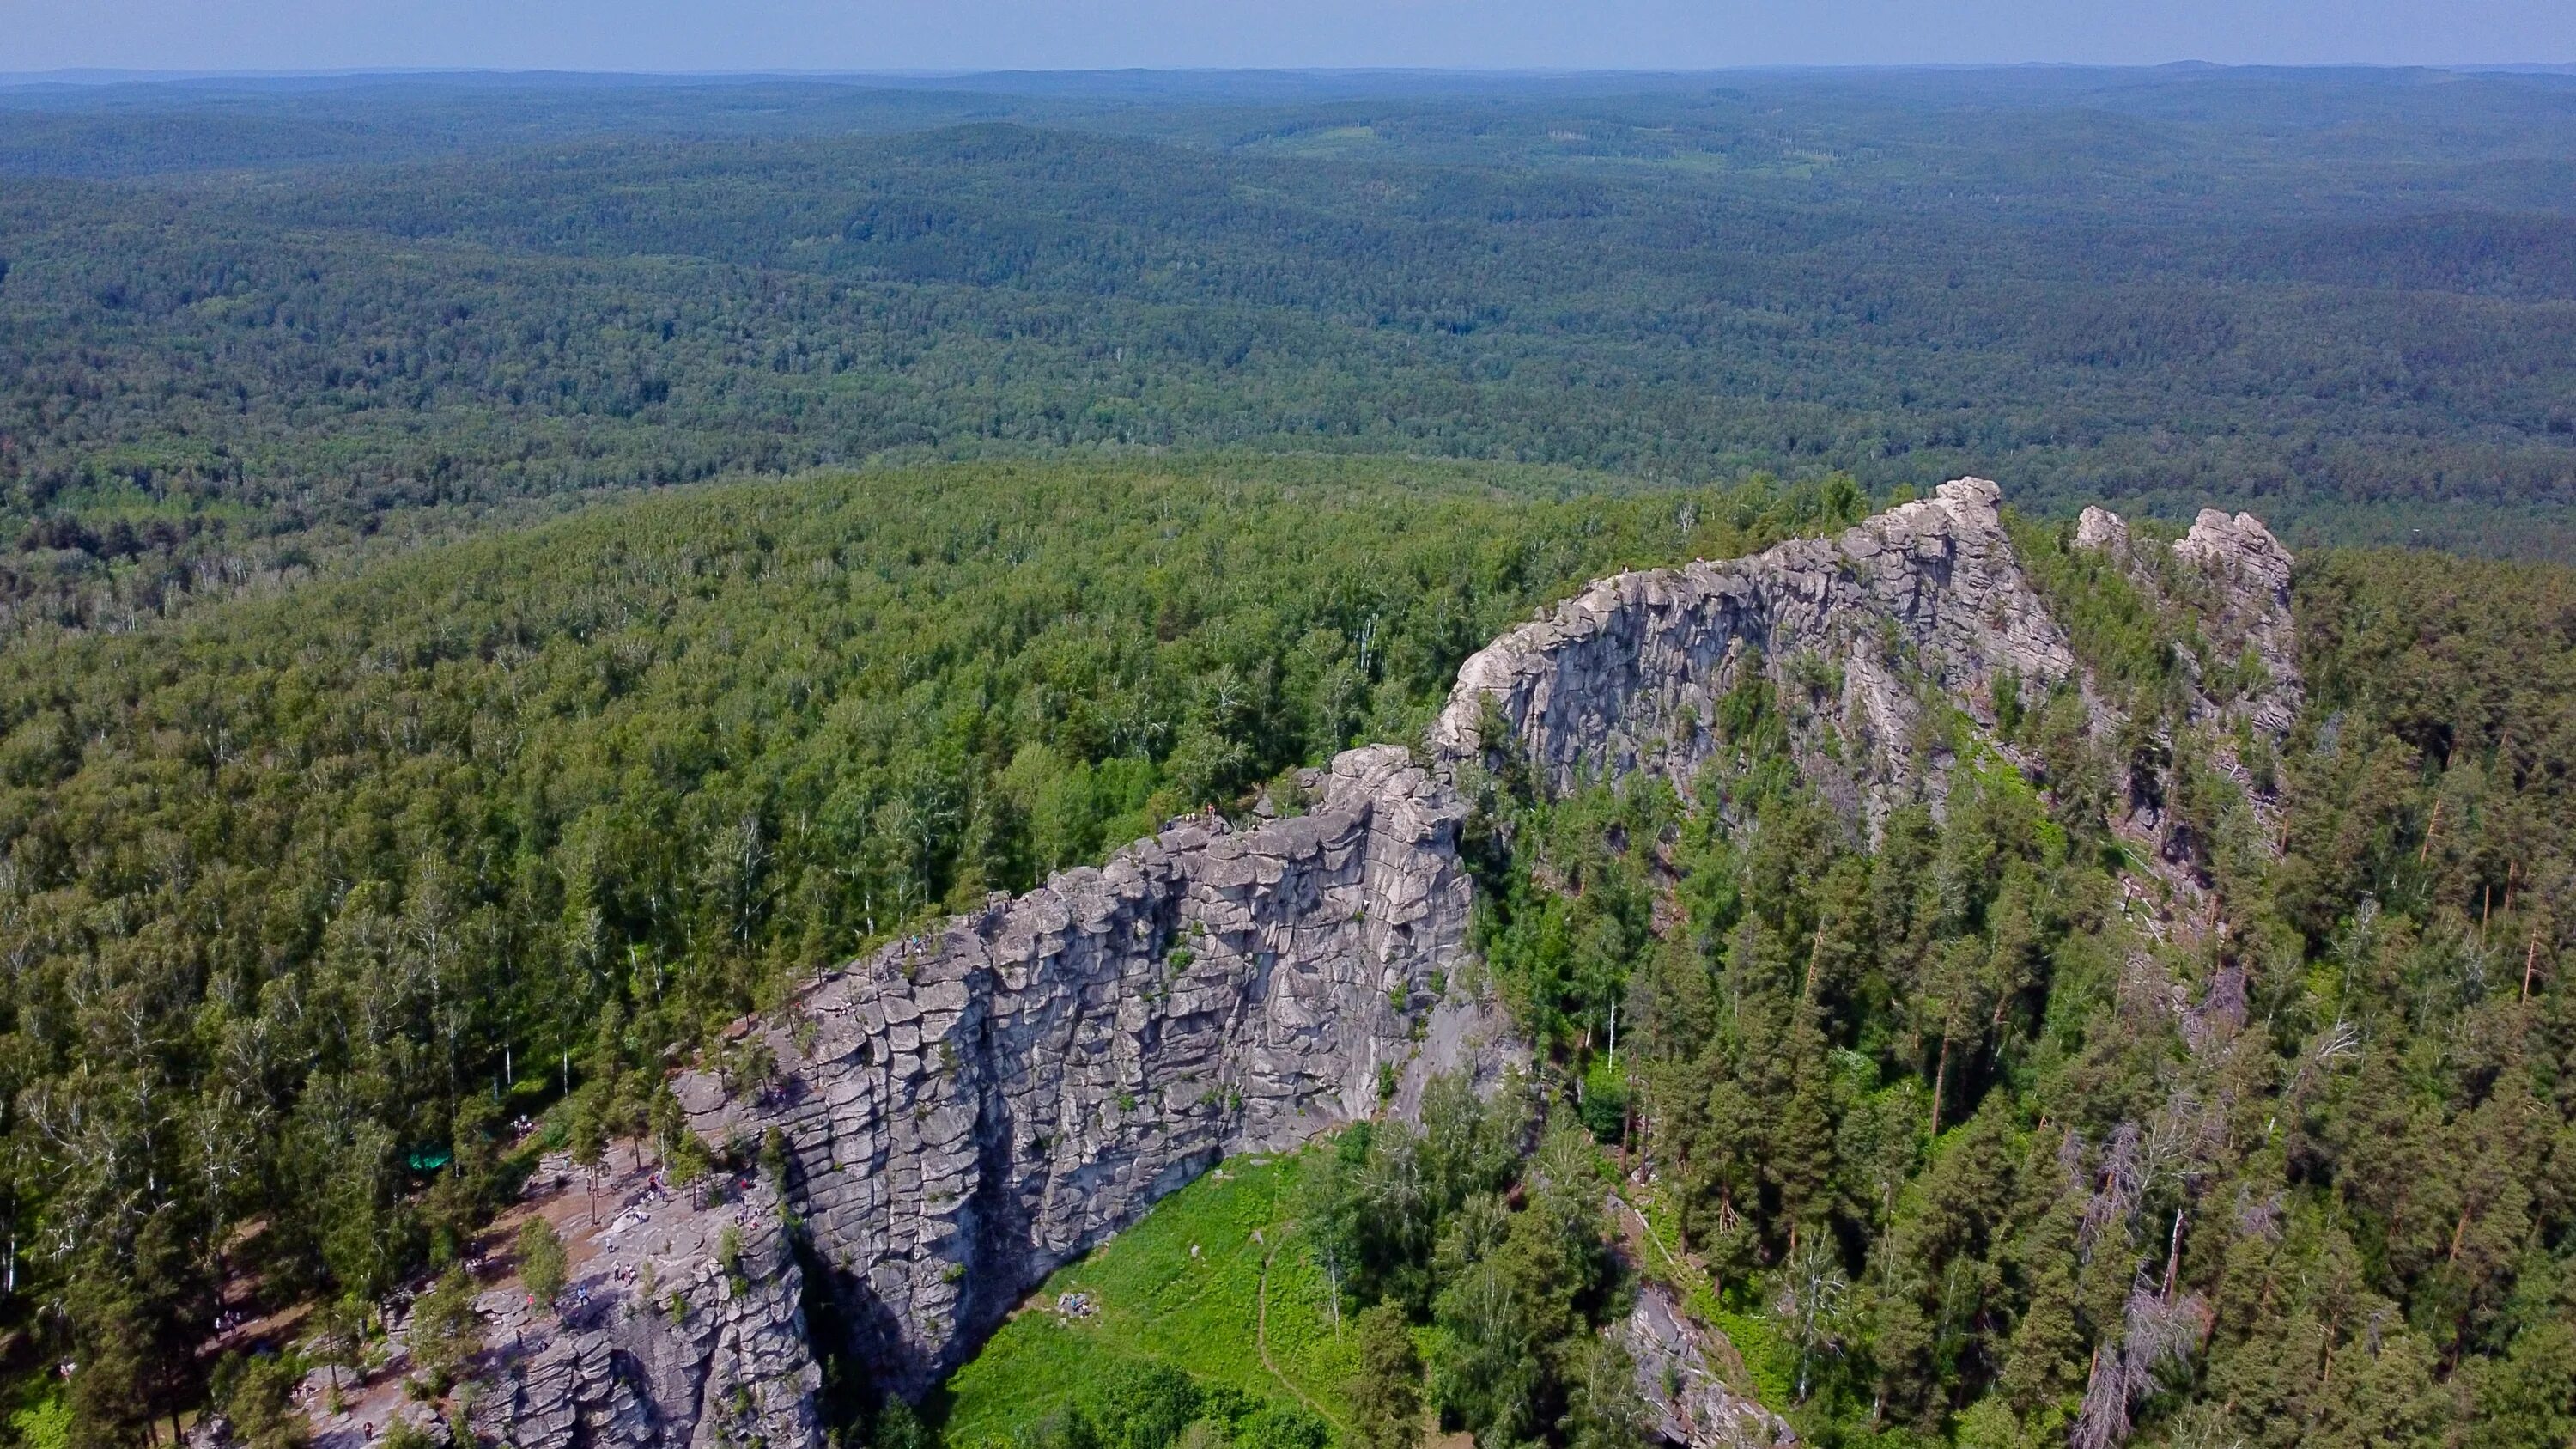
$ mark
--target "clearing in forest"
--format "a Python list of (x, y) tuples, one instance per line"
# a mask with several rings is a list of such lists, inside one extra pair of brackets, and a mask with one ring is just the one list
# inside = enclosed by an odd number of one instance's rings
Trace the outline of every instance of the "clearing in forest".
[[(973, 1358), (949, 1378), (930, 1406), (951, 1445), (970, 1446), (1011, 1438), (1072, 1398), (1117, 1360), (1145, 1360), (1184, 1370), (1205, 1386), (1229, 1386), (1262, 1399), (1312, 1407), (1333, 1421), (1346, 1418), (1341, 1387), (1355, 1364), (1347, 1324), (1337, 1328), (1329, 1287), (1292, 1224), (1299, 1156), (1234, 1158), (1159, 1204), (1138, 1223), (1053, 1275)], [(1063, 1302), (1077, 1302), (1088, 1311), (1061, 1311)]]

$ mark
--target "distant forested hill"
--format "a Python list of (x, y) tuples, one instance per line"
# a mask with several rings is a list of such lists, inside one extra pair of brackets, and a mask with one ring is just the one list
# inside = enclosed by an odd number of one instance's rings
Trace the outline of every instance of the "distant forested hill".
[(432, 81), (0, 90), (0, 383), (0, 526), (15, 617), (115, 622), (248, 577), (325, 562), (371, 533), (409, 536), (610, 490), (809, 465), (1079, 447), (1239, 446), (1532, 460), (1683, 481), (1849, 469), (1873, 485), (1983, 471), (2041, 510), (2100, 498), (2167, 514), (2213, 501), (2256, 508), (2297, 540), (2416, 541), (2528, 556), (2576, 548), (2576, 80), (2552, 76), (2166, 71), (1477, 80), (988, 78), (933, 87)]

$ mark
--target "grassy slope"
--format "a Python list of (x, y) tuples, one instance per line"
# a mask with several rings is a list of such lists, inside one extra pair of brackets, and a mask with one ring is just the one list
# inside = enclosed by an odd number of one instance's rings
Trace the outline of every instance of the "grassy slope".
[[(1331, 1419), (1345, 1418), (1340, 1386), (1352, 1367), (1349, 1335), (1336, 1332), (1325, 1282), (1292, 1230), (1291, 1204), (1298, 1159), (1251, 1157), (1228, 1162), (1159, 1205), (1134, 1227), (1054, 1275), (972, 1360), (953, 1374), (933, 1406), (950, 1444), (964, 1449), (1011, 1436), (1065, 1401), (1107, 1362), (1142, 1357), (1182, 1369), (1205, 1383), (1229, 1385), (1260, 1397), (1292, 1402), (1300, 1395)], [(1264, 1367), (1255, 1334), (1264, 1256), (1270, 1254), (1268, 1339), (1278, 1376)], [(1088, 1292), (1100, 1307), (1092, 1317), (1065, 1320), (1052, 1310), (1059, 1294)]]

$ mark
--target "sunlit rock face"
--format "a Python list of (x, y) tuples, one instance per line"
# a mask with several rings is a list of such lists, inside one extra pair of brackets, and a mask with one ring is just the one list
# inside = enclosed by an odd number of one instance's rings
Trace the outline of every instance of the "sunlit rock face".
[(603, 1227), (578, 1231), (580, 1259), (560, 1305), (530, 1305), (515, 1278), (481, 1295), (477, 1303), (490, 1325), (468, 1417), (479, 1439), (529, 1449), (617, 1446), (621, 1449), (710, 1449), (756, 1443), (775, 1449), (820, 1449), (823, 1439), (814, 1397), (822, 1382), (801, 1306), (802, 1281), (773, 1191), (754, 1181), (735, 1186), (729, 1201), (639, 1191)]
[(1953, 765), (1930, 711), (1954, 708), (1992, 726), (1999, 689), (2033, 703), (2077, 669), (2064, 635), (2023, 577), (1991, 482), (1968, 477), (1941, 485), (1934, 497), (1898, 506), (1829, 539), (1792, 541), (1743, 559), (1621, 574), (1598, 582), (1539, 620), (1511, 631), (1470, 659), (1431, 734), (1434, 747), (1458, 759), (1514, 751), (1553, 788), (1643, 772), (1665, 774), (1687, 789), (1703, 764), (1735, 750), (1743, 706), (1728, 701), (1751, 676), (1764, 678), (1784, 715), (1802, 775), (1873, 828), (1893, 806), (1921, 796), (1943, 802)]
[[(2261, 521), (2249, 514), (2203, 509), (2187, 533), (2168, 547), (2139, 537), (2120, 516), (2092, 506), (2079, 518), (2074, 543), (2112, 559), (2152, 606), (2191, 622), (2195, 647), (2175, 650), (2172, 661), (2182, 688), (2180, 717), (2199, 734), (2203, 762), (2233, 782), (2262, 826), (2261, 843), (2274, 840), (2280, 818), (2276, 787), (2264, 778), (2258, 759), (2282, 746), (2304, 700), (2291, 598), (2293, 558)], [(2148, 849), (2147, 858), (2161, 878), (2196, 901), (2203, 883), (2191, 861), (2203, 844), (2169, 806), (2176, 741), (2168, 730), (2152, 736), (2163, 765), (2131, 776), (2125, 817), (2114, 825)]]
[(2074, 539), (2078, 548), (2103, 552), (2121, 563), (2132, 582), (2157, 602), (2187, 611), (2199, 624), (2212, 657), (2226, 661), (2250, 657), (2260, 668), (2220, 690), (2193, 658), (2178, 661), (2190, 676), (2192, 717), (2232, 723), (2241, 716), (2251, 727), (2276, 737), (2286, 734), (2304, 697), (2291, 604), (2293, 557), (2263, 523), (2250, 514), (2203, 509), (2186, 535), (2164, 550), (2138, 541), (2122, 517), (2097, 506), (2083, 510)]
[[(1486, 770), (1524, 769), (1551, 792), (1592, 780), (1661, 774), (1688, 790), (1707, 767), (1749, 757), (1748, 704), (1758, 695), (1803, 777), (1866, 832), (1902, 803), (1947, 801), (1964, 736), (1988, 741), (2000, 706), (2035, 705), (2062, 683), (2081, 690), (2098, 726), (2110, 717), (2019, 565), (1991, 482), (1963, 478), (1827, 539), (1794, 541), (1745, 559), (1618, 575), (1501, 637), (1467, 662), (1422, 751), (1375, 745), (1308, 772), (1309, 813), (1238, 827), (1196, 816), (1015, 899), (1003, 896), (813, 981), (783, 1008), (742, 1024), (725, 1058), (674, 1083), (695, 1132), (746, 1149), (775, 1131), (788, 1159), (786, 1203), (805, 1225), (811, 1271), (881, 1386), (914, 1395), (967, 1357), (1028, 1289), (1230, 1152), (1287, 1148), (1335, 1124), (1379, 1113), (1410, 1114), (1431, 1072), (1465, 1068), (1494, 1083), (1517, 1051), (1494, 1004), (1462, 989), (1471, 893), (1459, 850), (1464, 788)], [(2211, 608), (2260, 654), (2288, 661), (2287, 556), (2257, 522), (2208, 514), (2168, 562), (2209, 583)], [(1690, 1438), (1721, 1417), (1752, 1434), (1773, 1423), (1712, 1402), (1672, 1407)], [(2126, 524), (2089, 513), (2076, 535), (2082, 547), (2131, 548)], [(2284, 672), (2280, 706), (2296, 708), (2296, 674)]]
[(1755, 1400), (1730, 1388), (1714, 1359), (1734, 1355), (1733, 1345), (1686, 1314), (1670, 1289), (1655, 1281), (1642, 1284), (1621, 1331), (1635, 1367), (1639, 1394), (1651, 1416), (1656, 1433), (1664, 1442), (1693, 1449), (1785, 1449), (1798, 1441), (1787, 1422)]
[(2278, 735), (2289, 730), (2303, 697), (2291, 608), (2292, 556), (2257, 518), (2243, 512), (2229, 516), (2216, 509), (2202, 509), (2188, 534), (2174, 545), (2174, 554), (2199, 573), (2210, 589), (2196, 609), (2219, 649), (2239, 648), (2250, 651), (2262, 667), (2262, 678), (2242, 697), (2254, 727)]
[(1463, 949), (1470, 893), (1456, 850), (1464, 810), (1444, 784), (1397, 746), (1347, 751), (1314, 781), (1321, 798), (1312, 812), (1237, 831), (1209, 816), (1119, 851), (1104, 868), (1067, 871), (1020, 899), (1000, 898), (821, 979), (750, 1034), (776, 1065), (753, 1086), (694, 1073), (678, 1085), (696, 1131), (717, 1143), (781, 1134), (793, 1160), (792, 1187), (831, 1285), (885, 1382), (913, 1392), (962, 1359), (1030, 1286), (1229, 1153), (1293, 1145), (1329, 1125), (1367, 1115), (1434, 1067), (1466, 1064), (1501, 1049), (1492, 1032), (1459, 1031), (1477, 1006), (1443, 1002), (1443, 971)]

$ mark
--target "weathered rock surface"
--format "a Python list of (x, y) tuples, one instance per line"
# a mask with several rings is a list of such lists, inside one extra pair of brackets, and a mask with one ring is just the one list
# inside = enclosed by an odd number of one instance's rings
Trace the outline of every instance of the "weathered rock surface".
[[(1446, 988), (1464, 949), (1471, 893), (1458, 854), (1460, 772), (1517, 757), (1550, 789), (1646, 771), (1689, 785), (1705, 764), (1734, 756), (1746, 681), (1766, 683), (1803, 775), (1870, 829), (1902, 802), (1948, 798), (1954, 710), (1991, 727), (1998, 697), (2090, 682), (2019, 567), (1990, 482), (1964, 478), (1829, 539), (1791, 542), (1747, 559), (1617, 575), (1470, 658), (1419, 759), (1397, 745), (1348, 751), (1315, 777), (1316, 809), (1237, 830), (1214, 818), (1187, 820), (1015, 900), (1003, 897), (814, 981), (783, 1009), (747, 1024), (720, 1069), (686, 1073), (674, 1086), (696, 1132), (719, 1145), (779, 1135), (789, 1158), (788, 1193), (858, 1353), (887, 1388), (913, 1395), (965, 1358), (1029, 1288), (1230, 1152), (1290, 1146), (1331, 1125), (1382, 1110), (1411, 1113), (1433, 1069), (1497, 1078), (1514, 1053), (1500, 1012)], [(677, 1321), (617, 1298), (521, 1356), (480, 1413), (520, 1445), (712, 1445), (756, 1434), (775, 1449), (813, 1444), (813, 1361), (795, 1313), (799, 1275), (765, 1206), (740, 1223), (748, 1291), (703, 1269), (721, 1222), (694, 1229), (650, 1215), (625, 1232), (689, 1298)], [(2216, 626), (2264, 659), (2281, 694), (2244, 696), (2264, 726), (2297, 700), (2287, 608), (2288, 556), (2254, 519), (2210, 514), (2158, 566), (2216, 591)], [(1707, 1333), (1650, 1288), (1627, 1332), (1667, 1436), (1692, 1446), (1787, 1443), (1788, 1428), (1711, 1373)], [(2133, 549), (2128, 526), (2095, 510), (2077, 528), (2084, 547)]]
[(2200, 613), (2219, 650), (2245, 649), (2257, 657), (2264, 676), (2243, 697), (2253, 727), (2280, 736), (2290, 728), (2302, 699), (2303, 685), (2296, 662), (2296, 643), (2290, 595), (2293, 558), (2260, 521), (2241, 511), (2232, 517), (2211, 508), (2200, 512), (2188, 534), (2174, 545), (2174, 555), (2197, 570), (2212, 588)]
[(1654, 1419), (1655, 1430), (1666, 1442), (1694, 1449), (1772, 1449), (1797, 1442), (1787, 1422), (1752, 1399), (1731, 1390), (1713, 1364), (1711, 1334), (1683, 1311), (1671, 1291), (1659, 1282), (1642, 1284), (1624, 1328), (1626, 1343), (1635, 1365), (1639, 1389)]
[(2158, 604), (2187, 610), (2197, 621), (2214, 659), (2231, 662), (2249, 653), (2260, 666), (2258, 677), (2242, 690), (2214, 690), (2195, 659), (2181, 661), (2192, 674), (2191, 718), (2231, 723), (2240, 715), (2254, 728), (2276, 737), (2287, 733), (2303, 697), (2290, 595), (2293, 558), (2261, 521), (2249, 514), (2203, 509), (2186, 535), (2173, 543), (2165, 558), (2135, 539), (2127, 522), (2097, 505), (2083, 510), (2075, 535), (2076, 547), (2106, 552), (2123, 563), (2127, 575)]
[(913, 1393), (962, 1359), (1029, 1287), (1230, 1152), (1284, 1146), (1375, 1109), (1385, 1088), (1428, 1065), (1416, 1060), (1465, 932), (1470, 892), (1455, 849), (1464, 808), (1399, 746), (1348, 751), (1333, 763), (1315, 811), (1236, 832), (1212, 816), (1119, 851), (1104, 868), (1067, 871), (1019, 900), (1002, 899), (817, 981), (753, 1036), (778, 1065), (756, 1085), (729, 1092), (714, 1075), (689, 1075), (677, 1087), (695, 1130), (714, 1143), (783, 1134), (800, 1208), (865, 1355), (891, 1387)]
[(1468, 660), (1430, 736), (1436, 749), (1463, 760), (1506, 742), (1484, 738), (1497, 725), (1551, 788), (1643, 771), (1668, 775), (1686, 788), (1702, 764), (1729, 748), (1724, 701), (1751, 673), (1765, 674), (1791, 716), (1801, 772), (1874, 826), (1891, 807), (1921, 795), (1942, 802), (1952, 764), (1928, 718), (1934, 706), (1961, 708), (1991, 726), (1998, 682), (2034, 701), (2077, 668), (2064, 636), (2024, 579), (1998, 514), (1997, 485), (1969, 477), (1941, 485), (1934, 497), (1896, 507), (1831, 539), (1793, 541), (1744, 559), (1622, 574), (1596, 583), (1543, 619), (1513, 630)]
[[(2196, 737), (2202, 759), (2233, 781), (2262, 826), (2263, 848), (2270, 848), (2278, 805), (2272, 786), (2258, 775), (2246, 744), (2269, 750), (2283, 742), (2304, 700), (2291, 604), (2292, 557), (2262, 523), (2249, 514), (2202, 510), (2187, 534), (2165, 549), (2141, 539), (2120, 516), (2092, 506), (2079, 517), (2074, 544), (2110, 556), (2153, 607), (2189, 621), (2194, 647), (2174, 651), (2185, 686), (2176, 725)], [(2177, 729), (2169, 723), (2154, 736), (2165, 765), (2142, 773), (2132, 768), (2125, 816), (2114, 821), (2115, 830), (2143, 847), (2148, 869), (2189, 904), (2171, 923), (2189, 934), (2211, 923), (2198, 857), (2208, 846), (2168, 808)], [(2107, 735), (2117, 718), (2105, 707), (2096, 732)], [(2167, 922), (2150, 919), (2149, 932), (2165, 939)]]
[(2077, 547), (2090, 550), (2110, 549), (2127, 550), (2131, 535), (2126, 521), (2119, 515), (2097, 505), (2085, 507), (2079, 516), (2074, 542)]
[(478, 1437), (522, 1449), (716, 1449), (757, 1444), (769, 1449), (819, 1449), (822, 1437), (814, 1396), (822, 1381), (800, 1306), (802, 1282), (774, 1193), (757, 1183), (729, 1184), (733, 1200), (700, 1206), (688, 1196), (637, 1195), (594, 1235), (557, 1310), (531, 1304), (514, 1279), (481, 1295), (476, 1304), (491, 1325), (469, 1417)]

